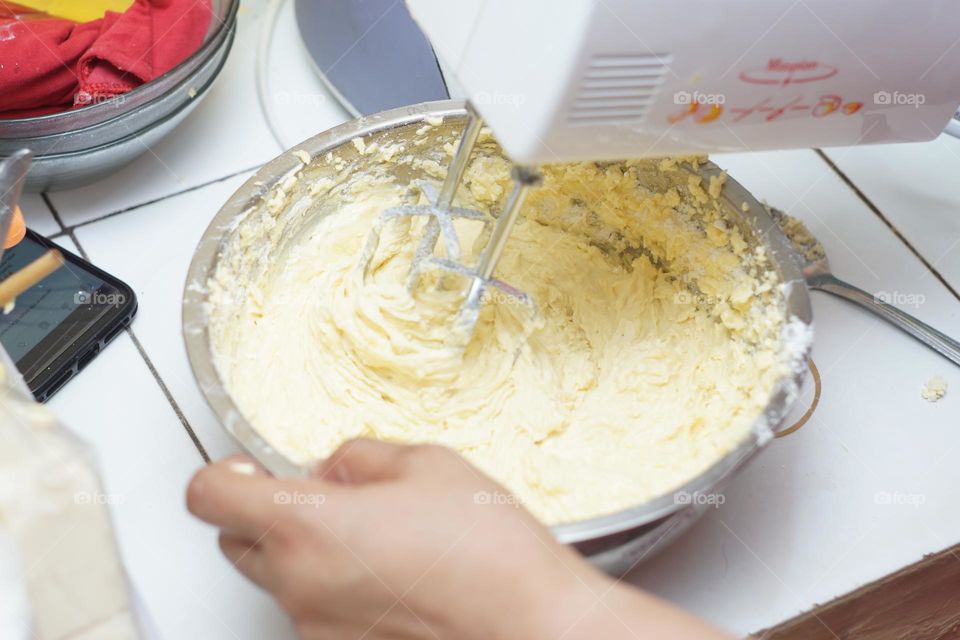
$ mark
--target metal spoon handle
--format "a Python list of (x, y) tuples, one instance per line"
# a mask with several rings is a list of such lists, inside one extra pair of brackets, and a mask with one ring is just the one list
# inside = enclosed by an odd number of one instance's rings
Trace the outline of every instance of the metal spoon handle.
[(827, 292), (850, 301), (882, 318), (904, 331), (950, 360), (955, 364), (960, 365), (960, 343), (898, 308), (879, 300), (874, 296), (831, 275), (819, 277), (810, 282), (811, 287)]

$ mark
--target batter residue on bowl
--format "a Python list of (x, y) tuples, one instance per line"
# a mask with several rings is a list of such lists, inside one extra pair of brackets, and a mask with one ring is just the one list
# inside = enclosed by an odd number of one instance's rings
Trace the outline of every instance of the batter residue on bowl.
[[(723, 178), (704, 184), (692, 176), (681, 187), (650, 190), (639, 186), (651, 163), (575, 164), (546, 168), (544, 185), (532, 194), (498, 268), (498, 276), (534, 296), (540, 313), (493, 293), (466, 352), (446, 346), (465, 283), (428, 274), (413, 298), (404, 286), (421, 222), (388, 224), (367, 283), (358, 268), (359, 254), (379, 213), (411, 198), (409, 186), (389, 167), (404, 165), (416, 174), (440, 180), (444, 165), (400, 147), (356, 142), (354, 162), (381, 168), (358, 173), (344, 170), (342, 180), (314, 179), (308, 193), (295, 172), (245, 217), (228, 241), (210, 286), (209, 325), (217, 368), (238, 408), (271, 445), (298, 463), (327, 456), (346, 438), (364, 436), (403, 442), (436, 442), (452, 447), (509, 488), (546, 524), (575, 521), (637, 505), (673, 490), (705, 470), (747, 437), (786, 366), (781, 350), (782, 298), (762, 251), (750, 247), (740, 231), (723, 217), (716, 200)], [(509, 165), (487, 138), (458, 195), (460, 204), (495, 211), (509, 188)], [(463, 223), (464, 252), (476, 256), (478, 229)], [(343, 166), (344, 160), (329, 155), (315, 162)], [(681, 171), (676, 162), (662, 162), (659, 171)], [(313, 215), (317, 203), (325, 203), (330, 215)]]

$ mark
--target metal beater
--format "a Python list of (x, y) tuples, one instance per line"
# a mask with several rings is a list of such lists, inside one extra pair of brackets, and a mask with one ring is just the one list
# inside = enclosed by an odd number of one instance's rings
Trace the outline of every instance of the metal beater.
[[(483, 126), (483, 121), (468, 104), (468, 118), (458, 146), (439, 193), (426, 181), (416, 181), (413, 186), (421, 191), (431, 205), (407, 205), (391, 208), (381, 214), (370, 233), (361, 256), (364, 279), (368, 278), (384, 226), (392, 220), (405, 217), (428, 216), (422, 237), (415, 251), (407, 283), (411, 295), (419, 284), (424, 268), (437, 269), (469, 278), (470, 284), (454, 325), (454, 336), (469, 341), (475, 329), (486, 292), (491, 286), (535, 310), (535, 304), (528, 294), (493, 276), (530, 188), (539, 184), (541, 177), (535, 168), (516, 166), (513, 171), (513, 187), (499, 215), (495, 218), (488, 213), (472, 209), (454, 207), (452, 203), (465, 173)], [(453, 221), (458, 218), (481, 221), (489, 235), (489, 239), (475, 267), (461, 262), (461, 246)], [(435, 255), (438, 239), (442, 236), (444, 257)]]

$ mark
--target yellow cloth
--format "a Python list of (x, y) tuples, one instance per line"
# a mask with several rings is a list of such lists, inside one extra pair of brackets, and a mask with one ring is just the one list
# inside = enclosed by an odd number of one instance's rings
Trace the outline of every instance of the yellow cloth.
[(16, 4), (41, 11), (55, 17), (59, 17), (78, 22), (87, 22), (101, 18), (107, 11), (124, 12), (132, 5), (134, 0), (16, 0)]

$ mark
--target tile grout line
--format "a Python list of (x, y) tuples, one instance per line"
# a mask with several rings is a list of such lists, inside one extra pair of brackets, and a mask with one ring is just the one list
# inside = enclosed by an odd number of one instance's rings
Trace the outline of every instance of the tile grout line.
[[(133, 330), (129, 325), (125, 330), (130, 337), (134, 345), (163, 394), (201, 456), (205, 463), (210, 463), (210, 457), (164, 381)], [(58, 211), (49, 199), (45, 192), (41, 196), (57, 222), (63, 230), (55, 236), (67, 236), (75, 245), (82, 258), (89, 261), (89, 256), (79, 241), (74, 231), (76, 227), (68, 228), (64, 225)]]
[(891, 231), (908, 249), (933, 275), (954, 297), (960, 300), (960, 294), (942, 275), (914, 246), (879, 208), (866, 195), (820, 148), (814, 150), (821, 158), (855, 194)]
[(262, 167), (262, 163), (252, 167), (246, 168), (216, 179), (175, 192), (89, 219), (70, 226), (64, 224), (55, 210), (51, 201), (46, 197), (46, 193), (42, 194), (47, 205), (54, 212), (54, 216), (63, 231), (54, 235), (69, 234), (75, 229), (108, 219), (158, 203), (168, 199), (187, 194), (225, 181), (240, 175), (254, 171)]
[(164, 395), (204, 461), (209, 464), (211, 461), (210, 456), (201, 442), (164, 381), (158, 371), (131, 327), (127, 327), (127, 331), (137, 350), (141, 356), (155, 380), (160, 387)]
[(48, 193), (45, 191), (38, 194), (44, 203), (60, 230), (47, 237), (58, 236), (64, 234), (66, 230), (58, 213), (49, 198)]

